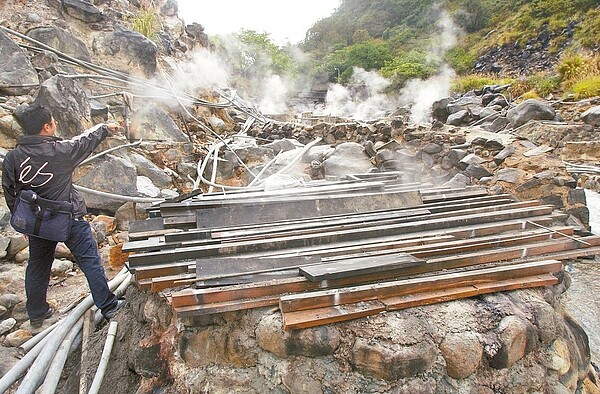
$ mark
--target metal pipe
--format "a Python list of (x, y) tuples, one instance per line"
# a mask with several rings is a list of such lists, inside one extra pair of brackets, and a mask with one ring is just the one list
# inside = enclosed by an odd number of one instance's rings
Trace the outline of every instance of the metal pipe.
[(108, 365), (109, 360), (117, 330), (118, 323), (115, 321), (111, 321), (109, 327), (106, 341), (103, 350), (98, 368), (93, 380), (90, 388), (87, 394), (97, 394), (99, 390), (101, 384)]

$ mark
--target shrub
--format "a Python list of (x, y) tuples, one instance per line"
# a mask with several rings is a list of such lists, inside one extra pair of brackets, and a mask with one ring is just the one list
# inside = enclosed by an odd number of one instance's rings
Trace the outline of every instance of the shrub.
[(579, 100), (591, 97), (600, 96), (600, 76), (596, 75), (594, 76), (588, 77), (580, 80), (574, 84), (570, 90), (574, 94), (576, 99)]
[(472, 90), (476, 90), (481, 89), (486, 85), (503, 85), (510, 84), (514, 82), (512, 79), (503, 78), (499, 79), (493, 76), (478, 74), (473, 74), (456, 78), (453, 82), (451, 88), (452, 91), (458, 93), (464, 93)]
[(153, 41), (158, 41), (158, 33), (160, 29), (160, 23), (154, 10), (147, 8), (142, 8), (138, 14), (133, 20), (133, 30), (143, 35)]

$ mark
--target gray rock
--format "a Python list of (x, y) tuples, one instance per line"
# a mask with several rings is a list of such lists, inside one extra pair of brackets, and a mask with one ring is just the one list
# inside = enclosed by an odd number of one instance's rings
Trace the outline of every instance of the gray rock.
[(136, 172), (138, 176), (144, 176), (149, 178), (152, 182), (152, 183), (161, 188), (167, 188), (172, 186), (172, 181), (170, 176), (168, 175), (160, 168), (151, 161), (145, 157), (135, 152), (131, 152), (126, 155), (136, 168)]
[(13, 318), (9, 318), (5, 320), (3, 320), (0, 324), (0, 336), (1, 336), (10, 331), (16, 324), (16, 320)]
[(1, 296), (0, 297), (0, 304), (8, 309), (10, 309), (21, 302), (21, 299), (15, 294), (8, 293)]
[(533, 350), (537, 345), (538, 341), (538, 337), (534, 326), (528, 321), (515, 316), (508, 316), (502, 319), (498, 327), (498, 336), (500, 347), (498, 351), (490, 360), (490, 367), (497, 369), (509, 368)]
[(24, 249), (28, 247), (28, 241), (23, 234), (19, 234), (10, 237), (10, 242), (7, 250), (8, 256), (14, 256), (19, 252)]
[(325, 175), (338, 176), (342, 176), (354, 173), (364, 173), (374, 168), (368, 157), (364, 152), (364, 148), (359, 144), (351, 142), (339, 144), (328, 159), (324, 161), (325, 171)]
[(578, 204), (587, 205), (585, 190), (586, 189), (579, 188), (577, 189), (570, 189), (567, 198), (568, 203), (573, 205)]
[(74, 18), (87, 23), (91, 23), (100, 22), (104, 19), (101, 11), (88, 1), (80, 0), (62, 0), (62, 4), (68, 15)]
[(443, 148), (441, 145), (434, 143), (428, 143), (428, 144), (424, 146), (422, 150), (426, 153), (429, 154), (435, 154), (441, 152)]
[(51, 271), (51, 275), (56, 276), (63, 276), (68, 272), (73, 270), (74, 265), (72, 261), (55, 259), (52, 264)]
[(508, 157), (509, 157), (515, 152), (515, 148), (513, 145), (509, 145), (497, 154), (495, 155), (493, 159), (496, 164), (499, 165)]
[(432, 105), (432, 114), (433, 118), (442, 122), (446, 122), (446, 120), (449, 114), (447, 108), (448, 104), (453, 100), (449, 97), (448, 97), (435, 101)]
[(466, 110), (461, 110), (456, 112), (449, 115), (446, 121), (447, 124), (452, 125), (458, 126), (462, 124), (463, 120), (468, 116), (468, 111)]
[(488, 131), (496, 133), (501, 131), (506, 128), (506, 126), (510, 123), (508, 119), (507, 118), (503, 116), (499, 116), (498, 118), (494, 119), (491, 123), (484, 126), (484, 129)]
[(352, 350), (351, 362), (353, 366), (354, 370), (364, 375), (371, 375), (381, 379), (392, 381), (425, 372), (432, 366), (435, 361), (437, 350), (435, 345), (427, 340), (413, 345), (403, 346), (396, 344), (389, 344), (383, 341), (376, 342), (358, 337)]
[(447, 109), (449, 114), (451, 115), (461, 111), (465, 111), (471, 108), (476, 107), (481, 107), (482, 104), (480, 96), (470, 96), (466, 95), (448, 104)]
[[(466, 150), (458, 149), (451, 149), (449, 153), (448, 152), (448, 157), (450, 160), (453, 166), (458, 166), (461, 160), (465, 158), (468, 154)], [(463, 168), (466, 168), (466, 164), (465, 167)]]
[(167, 360), (160, 356), (161, 346), (160, 342), (149, 346), (137, 346), (134, 351), (133, 358), (133, 370), (139, 375), (145, 378), (155, 378), (165, 373), (168, 366)]
[[(90, 169), (88, 173), (77, 181), (79, 185), (96, 190), (119, 195), (130, 196), (137, 196), (137, 178), (135, 168), (130, 162), (122, 158), (108, 154), (97, 160), (95, 165)], [(81, 192), (86, 201), (88, 208), (114, 213), (124, 202), (111, 200), (101, 196)]]
[(157, 105), (152, 103), (144, 108), (136, 111), (132, 117), (130, 131), (130, 138), (137, 139), (152, 140), (170, 142), (186, 142), (190, 140), (178, 127), (169, 114)]
[(591, 125), (595, 127), (599, 127), (600, 125), (600, 106), (596, 106), (590, 108), (581, 114), (580, 117), (584, 122)]
[(74, 79), (64, 77), (60, 75), (56, 75), (43, 82), (34, 103), (39, 103), (51, 108), (53, 115), (57, 120), (59, 124), (57, 132), (57, 136), (65, 138), (70, 138), (76, 136), (86, 129), (86, 125), (81, 120), (90, 118), (90, 108), (86, 93), (81, 83)]
[(148, 177), (142, 176), (137, 176), (136, 183), (136, 188), (138, 193), (144, 196), (155, 198), (160, 195), (160, 188), (156, 187)]
[(7, 250), (10, 243), (10, 238), (0, 235), (0, 255), (1, 257), (5, 257), (8, 253)]
[(533, 178), (529, 180), (520, 185), (515, 189), (517, 192), (521, 192), (532, 189), (541, 185), (541, 181), (539, 179)]
[(519, 127), (531, 120), (552, 120), (555, 118), (556, 114), (555, 110), (547, 103), (533, 99), (528, 99), (514, 108), (510, 109), (507, 113), (507, 118), (513, 126), (515, 128)]
[(459, 173), (459, 174), (454, 175), (450, 180), (440, 186), (444, 187), (454, 187), (459, 188), (468, 186), (470, 183), (470, 178), (463, 174)]
[[(25, 95), (37, 88), (39, 81), (37, 73), (31, 64), (25, 52), (2, 31), (0, 31), (0, 67), (0, 80), (3, 85), (15, 85), (15, 87), (0, 87), (0, 93), (11, 95)], [(34, 85), (33, 87), (29, 86), (20, 87), (23, 85)]]
[(191, 179), (196, 179), (197, 175), (197, 165), (192, 163), (187, 163), (181, 162), (183, 163), (178, 163), (176, 168), (178, 173), (182, 178), (186, 179), (193, 178)]
[(117, 58), (130, 68), (139, 68), (148, 76), (152, 75), (156, 72), (157, 66), (157, 56), (158, 50), (156, 45), (151, 40), (139, 33), (122, 27), (117, 25), (111, 35), (96, 36), (96, 49), (100, 52), (107, 55), (111, 55)]
[(446, 369), (449, 376), (455, 379), (463, 379), (473, 374), (481, 363), (483, 352), (483, 347), (478, 338), (477, 334), (470, 332), (450, 334), (443, 339), (440, 345), (440, 350), (446, 362)]
[(525, 175), (525, 172), (519, 169), (513, 168), (505, 168), (497, 171), (496, 176), (497, 181), (501, 181), (515, 184), (521, 177), (521, 176)]
[(457, 166), (462, 169), (466, 169), (468, 165), (473, 164), (480, 164), (484, 162), (485, 162), (485, 160), (477, 155), (472, 153), (471, 153), (462, 158), (459, 162)]
[(297, 140), (289, 139), (286, 138), (279, 140), (263, 145), (264, 148), (269, 148), (273, 150), (275, 154), (281, 151), (285, 152), (286, 151), (292, 150), (303, 146)]
[(27, 33), (28, 36), (47, 45), (75, 58), (89, 62), (91, 59), (88, 49), (84, 43), (67, 31), (58, 27), (50, 26), (45, 26), (32, 29)]
[(476, 179), (480, 179), (486, 177), (490, 177), (492, 174), (484, 167), (480, 164), (469, 164), (465, 170), (463, 172), (466, 176), (471, 177)]

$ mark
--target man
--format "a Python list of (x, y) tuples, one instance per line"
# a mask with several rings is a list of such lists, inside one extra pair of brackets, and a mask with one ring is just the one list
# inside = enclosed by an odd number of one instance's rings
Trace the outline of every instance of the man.
[[(110, 319), (123, 304), (110, 290), (95, 240), (92, 234), (90, 226), (82, 217), (87, 213), (84, 199), (72, 185), (72, 175), (75, 168), (111, 133), (119, 129), (117, 124), (98, 125), (69, 140), (63, 140), (55, 136), (57, 124), (50, 110), (42, 105), (29, 105), (19, 116), (20, 123), (26, 135), (20, 139), (16, 148), (8, 153), (3, 161), (2, 186), (8, 207), (13, 212), (15, 202), (20, 190), (33, 190), (41, 197), (57, 201), (70, 201), (74, 207), (69, 236), (65, 243), (75, 257), (76, 262), (85, 275), (95, 304), (101, 311), (105, 318)], [(29, 236), (29, 259), (25, 274), (26, 306), (32, 328), (39, 328), (45, 319), (51, 316), (55, 310), (46, 302), (47, 291), (57, 242), (36, 237)]]

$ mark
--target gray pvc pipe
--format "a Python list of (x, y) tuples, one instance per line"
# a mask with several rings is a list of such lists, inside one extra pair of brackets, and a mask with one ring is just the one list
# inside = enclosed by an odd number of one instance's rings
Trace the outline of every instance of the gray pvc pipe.
[(93, 380), (90, 388), (87, 394), (97, 394), (98, 392), (108, 365), (109, 360), (117, 330), (118, 323), (115, 321), (111, 321), (109, 327), (106, 341), (103, 350), (98, 368)]
[[(9, 389), (25, 372), (31, 366), (39, 360), (39, 355), (47, 349), (51, 349), (50, 357), (56, 352), (56, 350), (70, 329), (87, 309), (93, 305), (93, 301), (91, 295), (83, 300), (70, 314), (69, 317), (60, 322), (56, 327), (51, 334), (47, 335), (9, 370), (0, 380), (0, 394)], [(109, 282), (109, 286), (112, 290), (125, 280), (127, 270), (125, 267), (114, 279)], [(39, 384), (39, 380), (36, 379), (36, 387), (31, 390), (29, 382), (24, 390), (28, 387), (29, 391), (19, 391), (24, 392), (33, 393)], [(46, 356), (45, 366), (49, 363), (51, 358)], [(25, 376), (24, 380), (30, 381), (33, 378)], [(39, 371), (39, 362), (36, 370)], [(77, 318), (71, 318), (77, 314)], [(60, 340), (57, 340), (58, 336), (60, 336)], [(41, 375), (39, 379), (44, 378)]]

